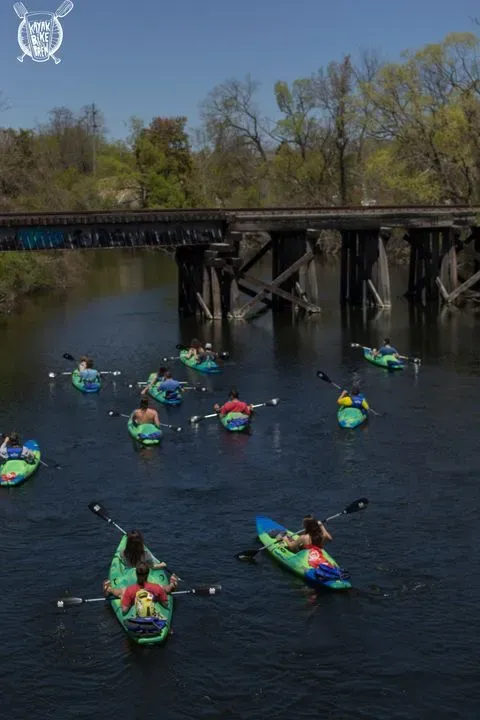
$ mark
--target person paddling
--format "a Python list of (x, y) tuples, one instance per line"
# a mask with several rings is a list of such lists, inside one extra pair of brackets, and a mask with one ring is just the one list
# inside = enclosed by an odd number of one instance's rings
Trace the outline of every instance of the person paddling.
[(4, 460), (21, 459), (27, 462), (34, 462), (34, 455), (32, 451), (22, 443), (19, 434), (13, 431), (7, 436), (4, 436), (3, 442), (0, 446), (0, 458)]
[(87, 358), (85, 364), (85, 369), (80, 371), (80, 377), (84, 383), (91, 384), (99, 381), (99, 375), (98, 371), (94, 367), (94, 362), (92, 358)]
[(121, 560), (127, 569), (136, 567), (139, 562), (144, 562), (150, 569), (161, 569), (166, 567), (166, 563), (162, 562), (158, 563), (149, 550), (145, 547), (142, 533), (136, 529), (127, 533), (127, 536), (125, 548), (120, 553)]
[(160, 428), (160, 422), (158, 412), (154, 409), (149, 407), (149, 401), (147, 397), (142, 397), (140, 401), (140, 407), (132, 412), (132, 418), (134, 425), (152, 424)]
[(376, 349), (373, 350), (373, 355), (378, 356), (390, 356), (392, 355), (398, 359), (402, 358), (401, 357), (398, 352), (398, 351), (395, 347), (390, 344), (390, 338), (386, 337), (383, 341), (383, 344), (378, 350)]
[(291, 538), (284, 535), (284, 541), (291, 552), (298, 552), (301, 550), (323, 549), (325, 543), (333, 539), (331, 535), (321, 521), (317, 521), (312, 515), (306, 515), (303, 521), (304, 532), (300, 533), (297, 538)]
[(214, 353), (212, 343), (206, 342), (203, 350), (199, 354), (199, 362), (211, 361), (215, 361), (217, 357), (217, 353)]
[(178, 381), (173, 379), (171, 372), (167, 370), (164, 375), (163, 381), (158, 386), (159, 391), (164, 392), (167, 399), (171, 399), (176, 398), (181, 395), (182, 389), (181, 383)]
[(149, 382), (141, 392), (142, 396), (143, 395), (147, 394), (149, 390), (157, 384), (160, 384), (164, 380), (167, 369), (165, 366), (161, 366), (150, 382)]
[[(103, 588), (106, 595), (110, 594), (121, 599), (121, 607), (124, 614), (127, 614), (133, 604), (137, 606), (137, 614), (144, 617), (148, 616), (146, 612), (139, 611), (139, 605), (147, 604), (149, 601), (156, 601), (168, 608), (168, 595), (176, 589), (178, 580), (175, 575), (171, 575), (169, 584), (165, 586), (155, 583), (148, 582), (149, 568), (147, 564), (143, 562), (139, 562), (136, 566), (136, 578), (137, 582), (125, 588), (113, 588), (109, 580), (105, 580), (103, 584)], [(141, 597), (137, 597), (140, 593)]]
[(85, 370), (87, 366), (88, 357), (86, 356), (82, 356), (80, 359), (78, 367), (78, 371), (81, 372)]
[(240, 400), (238, 391), (236, 389), (232, 389), (229, 395), (229, 400), (221, 407), (217, 402), (214, 406), (214, 411), (223, 416), (230, 413), (239, 413), (250, 416), (254, 407)]
[(353, 383), (350, 393), (344, 389), (337, 400), (337, 404), (343, 407), (351, 407), (359, 409), (364, 415), (368, 415), (369, 406), (363, 394), (360, 393), (359, 384)]
[(188, 359), (194, 358), (198, 362), (200, 356), (204, 351), (199, 340), (194, 338), (191, 342), (189, 348), (185, 357)]

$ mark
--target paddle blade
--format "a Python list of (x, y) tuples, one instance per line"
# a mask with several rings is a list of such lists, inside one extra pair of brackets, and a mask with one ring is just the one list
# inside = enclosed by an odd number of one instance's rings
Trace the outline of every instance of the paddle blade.
[(346, 507), (343, 512), (346, 514), (350, 514), (364, 509), (368, 506), (369, 502), (368, 498), (361, 498)]
[(68, 353), (64, 353), (63, 356), (64, 359), (75, 362), (75, 358), (72, 355)]
[(317, 374), (316, 372), (317, 377), (325, 381), (326, 382), (330, 383), (332, 382), (330, 378), (323, 371), (319, 370), (317, 370)]
[(108, 415), (111, 417), (120, 417), (120, 413), (117, 411), (110, 410), (109, 412), (108, 410)]
[(256, 550), (246, 550), (236, 554), (235, 558), (239, 560), (248, 560), (250, 561), (254, 559), (257, 554), (258, 554), (259, 550), (258, 549)]
[(202, 596), (208, 596), (215, 595), (220, 593), (222, 589), (221, 585), (215, 585), (211, 586), (199, 587), (193, 590), (194, 594)]
[(190, 419), (190, 423), (195, 424), (202, 420), (203, 418), (203, 416), (192, 416)]
[(83, 603), (84, 599), (83, 598), (75, 597), (66, 597), (62, 599), (57, 601), (57, 607), (61, 608), (73, 605), (78, 605)]
[(356, 343), (350, 343), (350, 347), (355, 348), (361, 348), (362, 346), (360, 344)]
[(266, 402), (266, 405), (269, 406), (273, 406), (273, 407), (277, 406), (280, 401), (280, 399), (278, 398), (274, 398), (269, 401)]
[(48, 375), (48, 377), (53, 379), (54, 378), (56, 377), (56, 373), (54, 372), (49, 372)]
[(106, 508), (96, 501), (93, 501), (88, 504), (88, 508), (95, 514), (103, 519), (108, 522), (110, 522)]

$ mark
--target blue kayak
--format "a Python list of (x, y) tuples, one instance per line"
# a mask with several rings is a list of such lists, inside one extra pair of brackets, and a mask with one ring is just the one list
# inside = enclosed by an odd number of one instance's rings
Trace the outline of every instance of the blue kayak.
[[(266, 551), (270, 553), (274, 559), (285, 567), (291, 572), (302, 578), (306, 583), (317, 588), (327, 588), (333, 590), (346, 590), (352, 587), (348, 573), (340, 567), (337, 563), (324, 549), (316, 548), (301, 550), (295, 553), (290, 551), (284, 542), (275, 540), (276, 533), (290, 532), (282, 525), (267, 517), (257, 515), (256, 520), (257, 535), (263, 546), (267, 546)], [(299, 536), (291, 534), (292, 539)]]

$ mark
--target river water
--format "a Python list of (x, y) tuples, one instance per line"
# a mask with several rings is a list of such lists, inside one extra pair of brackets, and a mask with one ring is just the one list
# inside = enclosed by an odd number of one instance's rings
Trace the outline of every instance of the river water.
[[(46, 460), (61, 464), (61, 470), (43, 468), (22, 487), (0, 490), (0, 524), (3, 546), (1, 628), (2, 705), (8, 719), (86, 718), (247, 720), (313, 718), (356, 720), (479, 718), (480, 701), (477, 646), (480, 629), (477, 601), (480, 579), (478, 512), (480, 501), (478, 435), (479, 368), (478, 319), (460, 310), (433, 317), (410, 310), (398, 294), (406, 285), (401, 273), (394, 274), (394, 307), (391, 314), (341, 313), (338, 304), (338, 267), (325, 267), (322, 317), (294, 323), (289, 312), (274, 319), (269, 313), (250, 323), (210, 324), (179, 320), (176, 310), (176, 277), (173, 263), (166, 255), (103, 251), (84, 284), (63, 298), (36, 298), (0, 327), (3, 352), (0, 382), (2, 430), (16, 429), (40, 442)], [(59, 611), (54, 601), (65, 594), (97, 598), (120, 535), (87, 510), (90, 500), (102, 501), (121, 527), (142, 529), (149, 547), (191, 585), (220, 582), (224, 593), (213, 598), (183, 597), (176, 602), (173, 637), (161, 648), (131, 646), (108, 606), (100, 602)], [(160, 409), (162, 420), (184, 426), (183, 434), (166, 433), (162, 447), (135, 452), (122, 418), (108, 418), (110, 408), (128, 413), (137, 403), (127, 383), (145, 378), (174, 347), (194, 335), (210, 339), (233, 356), (222, 375), (205, 381), (211, 392), (190, 394), (180, 409)], [(346, 594), (316, 594), (262, 553), (255, 564), (241, 564), (234, 553), (256, 545), (254, 518), (262, 512), (296, 529), (307, 511), (324, 518), (364, 495), (371, 501), (366, 511), (331, 522), (333, 556), (351, 572), (355, 589)], [(279, 407), (259, 409), (250, 438), (228, 434), (213, 419), (191, 428), (188, 417), (209, 412), (214, 401), (223, 400), (232, 385), (237, 385), (247, 401), (258, 402), (279, 396)], [(336, 390), (314, 376), (319, 368), (341, 385), (358, 373), (371, 406), (382, 414), (357, 431), (340, 431), (335, 418)], [(66, 377), (49, 382), (47, 372), (70, 369), (62, 354), (92, 353), (99, 367), (123, 372), (92, 398), (76, 392)], [(423, 357), (423, 367), (390, 374), (365, 363), (349, 343), (376, 344), (386, 332), (404, 353)], [(194, 378), (186, 367), (174, 365), (178, 379)]]

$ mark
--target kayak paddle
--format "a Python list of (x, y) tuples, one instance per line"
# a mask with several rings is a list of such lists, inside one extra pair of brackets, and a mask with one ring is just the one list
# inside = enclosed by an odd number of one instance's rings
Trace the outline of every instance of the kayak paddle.
[[(330, 384), (334, 387), (342, 391), (345, 389), (341, 387), (341, 386), (331, 380), (327, 374), (320, 370), (317, 370), (316, 376)], [(383, 413), (379, 413), (370, 407), (369, 408), (369, 412), (370, 412), (375, 415), (381, 417)]]
[[(230, 354), (226, 351), (221, 351), (223, 352), (216, 353), (217, 359), (226, 360), (230, 359)], [(176, 349), (182, 351), (188, 350), (190, 347), (179, 343), (176, 345)], [(164, 357), (162, 362), (167, 362), (170, 360), (176, 360), (180, 359), (180, 356), (172, 356), (168, 357)]]
[[(113, 371), (97, 371), (102, 375), (106, 375), (110, 374), (116, 376), (121, 375), (121, 371), (117, 370)], [(76, 362), (76, 359), (69, 353), (64, 353), (62, 357), (67, 360), (69, 361)], [(60, 373), (50, 373), (49, 372), (49, 377), (55, 377), (55, 375)], [(67, 375), (72, 373), (61, 373), (63, 375)]]
[[(251, 407), (254, 408), (269, 406), (275, 407), (280, 402), (280, 398), (274, 398), (265, 402), (252, 405)], [(206, 419), (209, 419), (214, 417), (218, 417), (218, 413), (213, 413), (202, 416), (192, 416), (189, 421), (194, 424)]]
[[(321, 523), (326, 523), (338, 517), (354, 513), (364, 509), (368, 506), (369, 502), (368, 498), (361, 498), (351, 503), (342, 511), (326, 518)], [(253, 560), (257, 554), (270, 547), (271, 547), (272, 543), (268, 544), (254, 550), (248, 550), (238, 553), (235, 557), (240, 560), (244, 559), (249, 560)], [(289, 534), (294, 535), (303, 532), (303, 528), (298, 531)], [(274, 542), (281, 542), (282, 537)]]
[[(173, 596), (182, 595), (196, 595), (208, 597), (220, 593), (222, 588), (221, 585), (214, 585), (210, 586), (200, 586), (185, 590), (176, 591), (169, 593)], [(61, 608), (88, 603), (105, 601), (108, 596), (106, 597), (90, 598), (70, 597), (66, 597), (57, 601), (57, 607)]]
[[(412, 363), (417, 365), (421, 365), (422, 361), (421, 358), (405, 356), (399, 354), (399, 359), (405, 360)], [(373, 353), (373, 349), (362, 345), (357, 343), (350, 343), (351, 348), (360, 348), (364, 350), (366, 350)]]
[[(182, 390), (193, 390), (202, 392), (206, 392), (207, 388), (197, 384), (194, 386), (188, 385), (186, 381), (184, 382), (180, 382), (180, 385), (182, 385)], [(135, 387), (145, 386), (150, 383), (137, 381), (135, 384), (130, 383), (128, 386), (131, 389)]]
[[(96, 515), (119, 530), (123, 535), (127, 535), (126, 531), (123, 529), (110, 518), (107, 512), (106, 508), (96, 501), (93, 501), (88, 504), (88, 508)], [(174, 574), (166, 565), (165, 569), (170, 575)], [(157, 564), (159, 564), (160, 561), (151, 554)], [(177, 576), (178, 581), (182, 581), (182, 579)]]
[[(111, 410), (107, 413), (111, 417), (123, 417), (128, 419), (132, 416), (116, 411)], [(178, 426), (175, 426), (170, 424), (160, 423), (159, 425), (160, 427), (164, 427), (172, 430), (176, 432), (181, 432), (182, 428)]]
[(48, 459), (50, 464), (48, 464), (42, 460), (40, 458), (40, 464), (48, 468), (52, 467), (55, 469), (61, 469), (61, 465), (52, 461), (51, 459), (47, 458)]

